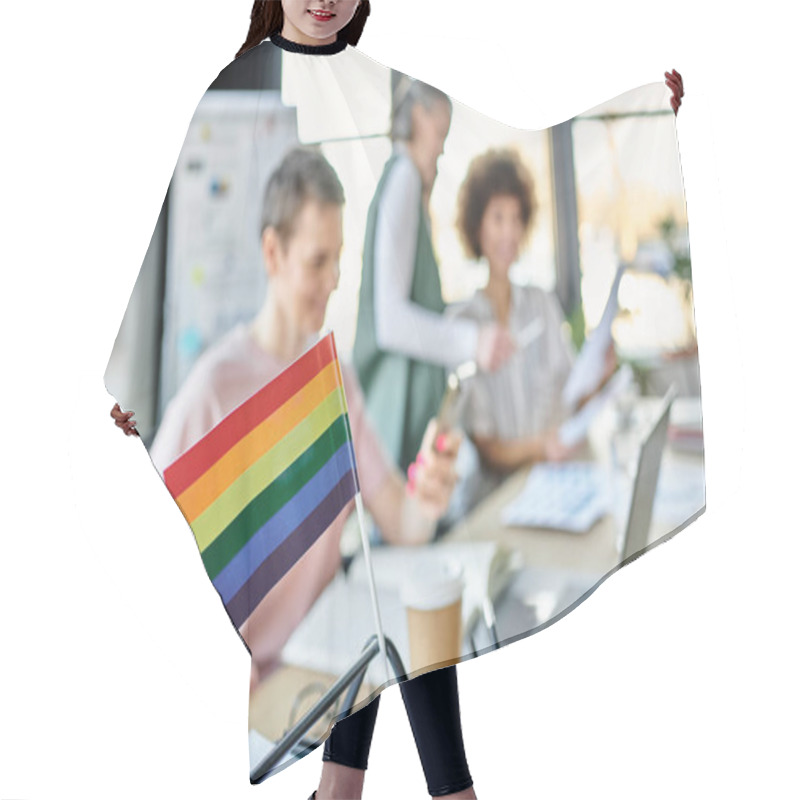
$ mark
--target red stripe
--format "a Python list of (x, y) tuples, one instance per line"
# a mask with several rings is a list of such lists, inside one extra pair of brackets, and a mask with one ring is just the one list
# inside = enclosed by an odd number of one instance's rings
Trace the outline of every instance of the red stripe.
[(200, 440), (183, 454), (164, 471), (164, 481), (173, 497), (177, 497), (190, 486), (235, 444), (280, 407), (310, 381), (336, 357), (332, 334), (328, 334), (273, 380), (231, 412)]

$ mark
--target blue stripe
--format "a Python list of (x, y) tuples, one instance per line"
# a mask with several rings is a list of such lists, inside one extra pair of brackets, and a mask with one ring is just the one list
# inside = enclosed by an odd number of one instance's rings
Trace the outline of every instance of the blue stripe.
[(265, 523), (226, 566), (214, 580), (213, 583), (226, 605), (257, 569), (293, 531), (297, 529), (348, 471), (353, 470), (354, 458), (350, 442), (345, 442), (307, 484), (299, 491), (273, 516)]

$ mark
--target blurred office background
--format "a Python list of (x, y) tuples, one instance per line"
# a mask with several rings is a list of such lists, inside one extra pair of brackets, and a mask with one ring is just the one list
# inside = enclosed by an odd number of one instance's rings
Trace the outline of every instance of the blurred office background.
[[(322, 81), (318, 70), (270, 50), (269, 60), (239, 59), (226, 68), (205, 94), (192, 120), (109, 363), (106, 385), (125, 407), (135, 409), (146, 444), (152, 438), (165, 407), (202, 351), (234, 325), (253, 316), (261, 304), (266, 287), (258, 234), (262, 192), (268, 176), (288, 148), (297, 143), (318, 145), (341, 177), (346, 197), (340, 283), (329, 304), (326, 324), (336, 331), (339, 350), (346, 359), (353, 343), (361, 270), (361, 254), (368, 207), (392, 145), (388, 135), (391, 98), (402, 76), (364, 57), (368, 67), (352, 72), (326, 64)], [(613, 328), (618, 357), (632, 364), (642, 393), (660, 393), (673, 381), (682, 395), (700, 397), (687, 223), (674, 120), (665, 86), (659, 82), (638, 88), (544, 131), (524, 131), (506, 126), (455, 101), (452, 122), (431, 200), (431, 215), (445, 298), (448, 302), (466, 299), (487, 281), (486, 267), (465, 257), (455, 227), (457, 193), (472, 158), (491, 147), (516, 147), (535, 178), (538, 211), (531, 240), (514, 268), (513, 279), (556, 291), (569, 325), (568, 334), (578, 348), (599, 321), (619, 262), (631, 265), (620, 286), (620, 311)], [(359, 91), (347, 91), (347, 83), (358, 81)]]

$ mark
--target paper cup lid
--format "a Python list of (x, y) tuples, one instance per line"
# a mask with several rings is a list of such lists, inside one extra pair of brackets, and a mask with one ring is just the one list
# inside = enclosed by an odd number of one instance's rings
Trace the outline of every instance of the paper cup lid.
[(419, 610), (432, 610), (446, 607), (460, 599), (464, 591), (463, 568), (458, 562), (434, 559), (414, 569), (414, 573), (406, 577), (401, 590), (401, 601), (405, 606)]

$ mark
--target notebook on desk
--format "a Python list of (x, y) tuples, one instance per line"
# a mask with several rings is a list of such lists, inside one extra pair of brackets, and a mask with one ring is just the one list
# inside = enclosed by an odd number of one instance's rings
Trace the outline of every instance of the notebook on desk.
[(619, 545), (620, 561), (628, 560), (645, 549), (648, 541), (662, 457), (666, 442), (671, 409), (676, 393), (675, 386), (671, 385), (663, 397), (654, 421), (644, 438), (639, 451), (629, 511)]
[[(587, 532), (601, 518), (611, 510), (611, 492), (607, 474), (602, 466), (589, 462), (540, 463), (532, 467), (523, 490), (505, 507), (502, 517), (504, 524), (522, 527), (547, 528), (577, 533)], [(618, 548), (624, 559), (646, 547), (661, 463), (675, 391), (672, 385), (661, 401), (654, 421), (643, 438), (640, 446), (630, 502), (625, 526), (621, 529)]]
[[(594, 589), (612, 568), (634, 558), (648, 546), (663, 453), (667, 436), (667, 430), (674, 392), (671, 388), (663, 398), (652, 423), (641, 443), (625, 523), (620, 526), (616, 548), (616, 564), (609, 563), (602, 571), (574, 569), (557, 569), (528, 566), (516, 578), (510, 590), (511, 595), (522, 599), (523, 606), (535, 609), (536, 624), (546, 623), (572, 607)], [(504, 625), (517, 625), (507, 620), (502, 621)], [(693, 492), (688, 500), (696, 499)]]
[(603, 516), (610, 510), (610, 494), (605, 473), (599, 465), (589, 462), (540, 463), (532, 467), (524, 487), (520, 493), (504, 510), (502, 516), (503, 523), (509, 526), (546, 528), (578, 533), (585, 533)]

